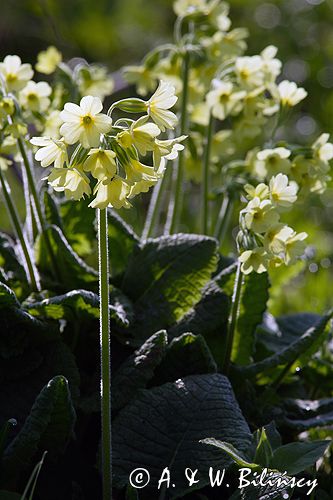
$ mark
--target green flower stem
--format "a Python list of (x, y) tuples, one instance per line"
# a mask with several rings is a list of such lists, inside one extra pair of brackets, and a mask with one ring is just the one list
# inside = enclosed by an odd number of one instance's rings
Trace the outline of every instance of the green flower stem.
[(29, 162), (24, 144), (23, 138), (18, 138), (17, 143), (22, 157), (25, 170), (27, 177), (29, 187), (33, 202), (37, 217), (37, 222), (39, 226), (39, 229), (42, 233), (47, 249), (51, 262), (52, 269), (55, 276), (59, 278), (60, 274), (50, 241), (49, 236), (46, 230), (46, 225), (39, 198), (36, 187), (35, 181), (31, 167)]
[[(183, 179), (184, 173), (183, 171), (185, 156), (184, 154), (179, 154), (178, 157), (177, 173), (174, 197), (174, 202), (171, 220), (170, 229), (171, 234), (176, 231), (182, 207), (183, 187)], [(183, 73), (182, 77), (183, 83), (183, 88), (181, 109), (180, 128), (180, 135), (186, 134), (187, 130), (187, 107), (189, 88), (190, 53), (187, 50), (184, 55), (183, 64)]]
[(226, 234), (229, 226), (230, 220), (232, 214), (234, 203), (233, 199), (230, 195), (226, 194), (224, 198), (219, 212), (218, 217), (215, 228), (214, 237), (218, 239), (219, 241), (223, 243)]
[(167, 168), (162, 178), (154, 188), (151, 198), (145, 222), (144, 228), (142, 234), (142, 238), (145, 239), (152, 237), (157, 226), (164, 194), (167, 186), (169, 184), (171, 172), (171, 168)]
[(32, 260), (21, 225), (17, 212), (16, 208), (12, 200), (9, 184), (7, 182), (1, 169), (0, 170), (0, 181), (6, 206), (12, 222), (14, 230), (19, 241), (21, 246), (24, 259), (25, 269), (27, 274), (28, 280), (31, 286), (34, 291), (40, 291), (40, 285), (37, 270)]
[(238, 263), (235, 280), (231, 309), (228, 324), (226, 347), (224, 363), (223, 368), (223, 374), (228, 375), (229, 371), (233, 344), (235, 332), (237, 325), (238, 316), (242, 285), (243, 281), (243, 275), (241, 269), (241, 265), (242, 264)]
[(209, 205), (209, 172), (211, 151), (212, 137), (214, 126), (214, 119), (211, 113), (210, 114), (207, 130), (203, 165), (202, 174), (202, 186), (201, 190), (202, 200), (202, 230), (203, 234), (207, 234), (209, 227), (209, 213), (208, 209)]
[(111, 359), (110, 336), (109, 299), (109, 275), (108, 252), (108, 232), (107, 209), (98, 209), (98, 239), (99, 261), (99, 279), (100, 301), (100, 332), (101, 366), (101, 420), (102, 440), (101, 438), (102, 454), (103, 490), (103, 500), (112, 500), (112, 461), (111, 454), (112, 450), (111, 441)]

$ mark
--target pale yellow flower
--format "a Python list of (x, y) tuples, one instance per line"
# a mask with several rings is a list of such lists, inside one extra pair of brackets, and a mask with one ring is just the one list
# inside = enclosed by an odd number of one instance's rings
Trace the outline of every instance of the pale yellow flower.
[(117, 168), (115, 159), (117, 155), (111, 150), (106, 150), (99, 148), (101, 149), (91, 149), (88, 154), (88, 156), (83, 165), (84, 171), (90, 172), (92, 176), (99, 180), (103, 180), (106, 178), (112, 178), (116, 174)]
[(273, 174), (281, 172), (285, 173), (289, 171), (290, 167), (290, 163), (289, 159), (291, 152), (287, 149), (283, 147), (279, 147), (271, 149), (266, 149), (258, 152), (256, 156), (254, 163), (255, 174), (260, 178), (264, 178)]
[(307, 93), (304, 88), (297, 87), (296, 83), (285, 80), (279, 84), (277, 88), (280, 101), (283, 106), (292, 107), (296, 105), (306, 97)]
[(256, 233), (263, 233), (268, 230), (271, 226), (276, 224), (279, 219), (279, 214), (274, 208), (270, 200), (262, 200), (256, 197), (249, 202), (246, 208), (242, 211), (245, 215), (244, 216), (246, 227)]
[(286, 242), (291, 236), (295, 234), (294, 230), (288, 226), (281, 223), (279, 223), (269, 229), (265, 234), (264, 239), (264, 246), (266, 250), (278, 256), (284, 253), (286, 246)]
[(287, 239), (285, 243), (285, 262), (288, 266), (293, 263), (300, 257), (304, 254), (305, 249), (306, 245), (304, 240), (308, 237), (307, 233), (305, 232), (298, 233), (294, 232), (294, 234)]
[(234, 91), (234, 85), (230, 82), (225, 82), (217, 80), (213, 80), (214, 88), (207, 95), (207, 104), (211, 109), (212, 115), (220, 120), (224, 120), (228, 115), (232, 114), (235, 110), (239, 112), (241, 110), (240, 101), (245, 97), (246, 93), (245, 91)]
[(246, 250), (240, 255), (239, 260), (241, 263), (241, 270), (245, 275), (249, 274), (254, 271), (260, 274), (267, 271), (269, 263), (269, 257), (267, 253), (263, 247), (259, 247), (252, 250)]
[(235, 64), (235, 72), (239, 82), (241, 85), (247, 88), (262, 85), (264, 76), (262, 69), (263, 69), (263, 62), (261, 57), (257, 55), (258, 56), (246, 56), (237, 58)]
[(183, 135), (176, 138), (167, 140), (162, 140), (156, 139), (154, 143), (153, 157), (154, 165), (157, 169), (161, 164), (161, 159), (163, 158), (166, 160), (173, 160), (177, 158), (180, 151), (184, 151), (184, 145), (180, 143), (185, 140), (188, 136)]
[(95, 198), (89, 205), (89, 207), (103, 209), (108, 207), (113, 207), (117, 209), (123, 208), (130, 208), (131, 205), (127, 198), (129, 194), (130, 188), (126, 181), (117, 175), (113, 177), (114, 178), (98, 182), (94, 190)]
[(165, 131), (165, 129), (173, 129), (176, 125), (178, 121), (177, 117), (174, 113), (169, 110), (177, 101), (177, 97), (175, 94), (175, 88), (170, 84), (161, 80), (157, 89), (150, 99), (145, 103), (147, 109), (147, 113), (158, 126), (162, 130), (160, 131)]
[(35, 67), (38, 72), (45, 74), (50, 74), (54, 72), (59, 64), (61, 63), (62, 59), (62, 54), (53, 46), (49, 46), (45, 51), (41, 51), (37, 56), (37, 62)]
[(54, 163), (54, 167), (58, 169), (59, 168), (63, 167), (64, 163), (68, 161), (67, 155), (67, 151), (66, 146), (63, 140), (64, 139), (56, 140), (49, 137), (33, 137), (30, 141), (32, 145), (39, 147), (38, 151), (36, 152), (35, 157), (36, 161), (40, 162), (42, 167), (47, 167)]
[(84, 148), (99, 147), (100, 135), (109, 132), (112, 126), (112, 121), (110, 117), (101, 113), (103, 107), (101, 101), (98, 97), (86, 96), (81, 99), (79, 106), (72, 103), (66, 103), (64, 109), (61, 113), (61, 118), (64, 122), (60, 129), (60, 133), (64, 136), (65, 140), (68, 144), (73, 144), (79, 141)]
[(267, 185), (263, 183), (259, 183), (255, 188), (253, 185), (247, 184), (244, 187), (244, 189), (248, 195), (248, 199), (258, 198), (262, 200), (269, 198), (269, 189)]
[(117, 140), (120, 145), (126, 148), (130, 147), (134, 145), (142, 156), (146, 155), (147, 151), (152, 151), (154, 148), (155, 139), (161, 132), (158, 126), (154, 123), (148, 122), (149, 116), (143, 116), (136, 121), (132, 123), (129, 129), (119, 133), (117, 136)]
[(97, 65), (92, 65), (90, 66), (83, 66), (80, 70), (78, 74), (78, 84), (81, 95), (86, 96), (90, 95), (96, 97), (98, 97), (102, 100), (107, 96), (111, 94), (114, 88), (114, 82), (112, 78), (108, 75), (107, 68)]
[(85, 175), (79, 167), (74, 167), (70, 168), (54, 168), (51, 172), (48, 177), (48, 182), (56, 192), (64, 192), (65, 196), (70, 199), (79, 200), (85, 196), (91, 194), (91, 190), (88, 177)]
[(40, 113), (46, 111), (50, 104), (49, 96), (52, 94), (52, 90), (49, 84), (45, 82), (39, 82), (29, 81), (25, 87), (19, 92), (19, 100), (22, 107), (31, 111)]
[(4, 80), (8, 91), (17, 91), (22, 89), (33, 76), (33, 71), (30, 64), (24, 63), (23, 65), (19, 56), (15, 55), (8, 55), (0, 65), (0, 74)]
[(60, 136), (59, 129), (63, 122), (60, 116), (61, 111), (57, 110), (52, 110), (46, 117), (43, 134), (44, 132), (45, 136), (51, 137), (54, 139), (58, 139)]
[(298, 187), (296, 183), (289, 183), (289, 180), (287, 176), (281, 173), (276, 176), (271, 178), (269, 183), (270, 195), (271, 200), (274, 205), (279, 206), (286, 208), (290, 208), (297, 199), (297, 195)]

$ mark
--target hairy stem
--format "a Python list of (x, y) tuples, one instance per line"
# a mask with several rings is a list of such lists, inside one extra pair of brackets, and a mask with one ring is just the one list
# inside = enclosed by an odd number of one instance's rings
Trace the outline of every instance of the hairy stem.
[(226, 347), (224, 363), (223, 368), (223, 374), (228, 375), (229, 371), (232, 352), (234, 337), (237, 324), (242, 285), (243, 281), (243, 275), (241, 269), (241, 265), (242, 264), (238, 263), (235, 280), (231, 309), (228, 324)]
[[(185, 156), (181, 153), (178, 157), (177, 173), (174, 197), (174, 203), (170, 226), (170, 234), (176, 232), (181, 212), (183, 192), (183, 178), (184, 174), (183, 172)], [(180, 129), (180, 135), (186, 134), (187, 128), (187, 106), (189, 85), (188, 87), (189, 80), (190, 58), (189, 52), (187, 50), (184, 55), (182, 76), (183, 84), (183, 88), (181, 108)]]
[(212, 114), (210, 114), (206, 137), (203, 163), (202, 176), (201, 202), (202, 216), (202, 230), (203, 234), (207, 234), (209, 227), (209, 213), (208, 209), (209, 205), (209, 170), (210, 164), (211, 148), (214, 120)]
[(110, 336), (109, 301), (109, 275), (108, 252), (108, 230), (107, 209), (98, 209), (98, 240), (99, 262), (99, 282), (100, 304), (100, 342), (101, 364), (101, 431), (102, 437), (101, 441), (102, 447), (103, 496), (103, 500), (112, 500), (112, 460), (111, 455), (112, 451), (111, 440), (111, 359)]
[(37, 270), (34, 264), (32, 259), (31, 254), (27, 245), (26, 239), (23, 233), (21, 225), (16, 208), (12, 200), (10, 189), (9, 185), (4, 176), (4, 174), (0, 168), (0, 181), (7, 210), (12, 222), (13, 228), (20, 243), (21, 248), (24, 261), (24, 266), (27, 276), (29, 282), (31, 286), (34, 291), (40, 291), (40, 286), (38, 274)]

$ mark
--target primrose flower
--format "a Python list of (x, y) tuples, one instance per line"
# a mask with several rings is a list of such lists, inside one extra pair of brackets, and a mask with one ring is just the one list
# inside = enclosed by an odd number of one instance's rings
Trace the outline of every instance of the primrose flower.
[(65, 196), (70, 199), (79, 200), (85, 196), (91, 194), (91, 190), (88, 177), (77, 167), (65, 168), (56, 168), (52, 170), (48, 177), (48, 182), (56, 192), (64, 192)]
[(83, 66), (80, 70), (78, 74), (78, 84), (81, 95), (86, 96), (90, 95), (96, 97), (103, 99), (112, 92), (114, 87), (114, 83), (113, 79), (109, 76), (105, 67), (97, 65), (92, 65), (90, 66)]
[(211, 109), (212, 115), (220, 120), (223, 120), (230, 114), (234, 111), (237, 104), (245, 97), (246, 93), (245, 91), (233, 92), (234, 88), (232, 82), (226, 82), (214, 80), (214, 89), (207, 93), (207, 101), (208, 105)]
[(285, 262), (288, 266), (293, 263), (300, 257), (304, 254), (305, 247), (306, 245), (304, 240), (308, 237), (307, 233), (305, 232), (298, 233), (294, 232), (285, 242)]
[(274, 45), (269, 45), (261, 52), (260, 56), (262, 60), (262, 70), (268, 82), (274, 82), (277, 76), (280, 74), (282, 65), (281, 61), (275, 57), (278, 51), (277, 47), (273, 46)]
[(276, 255), (280, 255), (284, 253), (286, 248), (286, 242), (291, 236), (295, 234), (294, 230), (288, 226), (281, 223), (279, 223), (270, 228), (265, 234), (264, 239), (264, 246), (266, 250)]
[(269, 229), (273, 225), (277, 223), (279, 219), (279, 214), (274, 208), (270, 200), (260, 200), (260, 198), (254, 198), (248, 203), (247, 207), (243, 210), (246, 227), (256, 233), (263, 233)]
[(41, 51), (37, 56), (37, 62), (35, 66), (36, 70), (40, 73), (47, 74), (51, 74), (55, 71), (57, 67), (62, 61), (62, 56), (60, 52), (53, 46), (49, 46), (45, 51)]
[(129, 194), (130, 188), (126, 181), (117, 175), (116, 175), (111, 179), (107, 179), (103, 181), (99, 181), (96, 186), (94, 190), (95, 199), (89, 204), (89, 207), (103, 209), (109, 206), (118, 209), (123, 208), (130, 208), (131, 205), (127, 198)]
[(279, 84), (277, 88), (280, 101), (282, 106), (291, 107), (295, 106), (307, 96), (307, 93), (304, 88), (298, 88), (295, 82), (292, 82), (285, 80)]
[(272, 149), (266, 149), (258, 152), (256, 156), (256, 161), (254, 161), (254, 165), (255, 173), (261, 178), (265, 178), (269, 174), (273, 174), (279, 172), (288, 172), (290, 168), (290, 163), (289, 159), (291, 152), (287, 149), (283, 147), (279, 147)]
[(49, 115), (46, 116), (46, 118), (44, 126), (44, 134), (55, 139), (57, 139), (60, 137), (59, 130), (63, 122), (60, 116), (60, 111), (58, 110), (52, 110)]
[(17, 91), (22, 89), (33, 76), (33, 71), (30, 64), (24, 63), (23, 65), (19, 56), (15, 55), (8, 55), (0, 65), (0, 74), (4, 80), (8, 91)]
[(155, 138), (162, 132), (156, 124), (151, 122), (147, 122), (149, 118), (148, 116), (143, 116), (136, 121), (132, 123), (129, 129), (119, 133), (117, 136), (117, 140), (119, 144), (125, 148), (130, 147), (134, 145), (142, 156), (146, 155), (147, 151), (152, 151), (154, 147)]
[(130, 83), (135, 83), (137, 87), (137, 91), (139, 95), (143, 95), (144, 96), (153, 91), (156, 87), (157, 78), (155, 74), (151, 69), (143, 65), (141, 66), (127, 66), (122, 70), (124, 71), (126, 80)]
[(258, 247), (251, 250), (247, 250), (242, 253), (239, 257), (239, 261), (241, 262), (241, 270), (245, 275), (249, 274), (254, 271), (260, 274), (267, 271), (269, 263), (269, 257), (267, 253), (263, 247)]
[(209, 11), (209, 2), (206, 0), (175, 0), (173, 7), (176, 14), (181, 17), (189, 16), (202, 15), (206, 15)]
[(249, 184), (244, 185), (244, 189), (248, 195), (248, 199), (258, 198), (262, 200), (269, 198), (269, 189), (267, 185), (263, 183), (260, 183), (255, 187)]
[[(319, 161), (319, 162), (324, 164), (327, 165), (329, 161), (333, 159), (333, 144), (329, 142), (328, 143), (329, 138), (329, 134), (325, 133), (320, 135), (320, 137), (316, 140), (312, 146), (312, 147), (314, 154), (314, 158)], [(324, 170), (326, 170), (325, 167)]]
[(64, 163), (68, 161), (67, 155), (67, 151), (66, 146), (63, 139), (59, 140), (55, 140), (49, 137), (33, 137), (30, 141), (32, 145), (39, 147), (38, 151), (36, 152), (35, 157), (36, 161), (40, 162), (42, 167), (47, 167), (54, 163), (54, 167), (58, 169), (59, 168), (63, 167)]
[(290, 208), (293, 203), (297, 200), (297, 195), (298, 187), (295, 182), (289, 184), (289, 180), (287, 176), (281, 173), (276, 176), (271, 178), (269, 183), (270, 195), (271, 200), (274, 205), (283, 207)]
[(112, 125), (112, 121), (110, 117), (101, 113), (103, 107), (101, 101), (98, 97), (86, 96), (81, 99), (79, 106), (72, 103), (66, 103), (63, 110), (60, 115), (64, 123), (63, 124), (60, 129), (60, 133), (64, 136), (66, 143), (73, 144), (79, 141), (84, 148), (99, 147), (100, 137), (101, 134), (109, 132)]
[(15, 105), (13, 99), (8, 97), (6, 97), (0, 100), (0, 120), (6, 120), (9, 114), (9, 116), (10, 116), (14, 114), (15, 110)]
[(177, 158), (180, 151), (184, 150), (184, 145), (179, 143), (185, 140), (188, 136), (183, 135), (173, 139), (166, 140), (162, 140), (156, 139), (154, 144), (153, 157), (154, 165), (157, 169), (161, 164), (162, 157), (166, 160), (172, 160)]
[(111, 150), (106, 150), (99, 148), (101, 149), (91, 149), (88, 154), (88, 156), (83, 165), (84, 171), (90, 172), (93, 177), (102, 181), (106, 178), (113, 178), (117, 171), (117, 167), (115, 159), (117, 155)]
[(45, 82), (39, 82), (29, 81), (25, 87), (19, 92), (19, 99), (20, 103), (24, 108), (34, 112), (42, 112), (46, 110), (50, 105), (50, 101), (49, 97), (51, 94), (52, 90), (49, 84)]
[(162, 130), (160, 131), (165, 131), (167, 129), (173, 129), (176, 125), (178, 120), (176, 115), (172, 112), (168, 110), (176, 103), (178, 98), (175, 94), (175, 87), (168, 83), (164, 81), (160, 81), (158, 88), (148, 101), (145, 104), (147, 109), (147, 113), (158, 126)]
[(261, 56), (245, 56), (243, 57), (237, 57), (235, 64), (235, 72), (239, 82), (241, 85), (247, 88), (262, 85), (263, 81), (263, 71), (262, 73), (263, 63)]
[(126, 181), (131, 185), (141, 181), (145, 181), (149, 183), (154, 183), (149, 185), (152, 186), (159, 178), (154, 168), (146, 165), (142, 164), (139, 160), (131, 158), (123, 165), (126, 173)]

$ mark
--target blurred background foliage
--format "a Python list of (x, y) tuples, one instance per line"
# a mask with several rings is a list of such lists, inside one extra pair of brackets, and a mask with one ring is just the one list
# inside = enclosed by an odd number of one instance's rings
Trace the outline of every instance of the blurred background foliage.
[[(174, 20), (172, 0), (7, 0), (1, 2), (0, 31), (0, 59), (9, 54), (18, 54), (24, 62), (36, 63), (36, 54), (50, 45), (54, 45), (62, 51), (65, 60), (74, 57), (83, 57), (89, 62), (104, 62), (113, 73), (123, 65), (138, 63), (149, 50), (171, 39)], [(305, 87), (309, 94), (307, 99), (294, 112), (287, 141), (310, 142), (323, 131), (333, 133), (333, 0), (231, 0), (231, 17), (234, 27), (244, 26), (249, 29), (249, 54), (259, 53), (266, 45), (273, 44), (279, 48), (278, 56), (284, 63), (283, 78), (293, 80)], [(271, 309), (275, 313), (306, 310), (320, 312), (331, 304), (333, 272), (333, 187), (332, 182), (325, 194), (308, 199), (307, 207), (301, 207), (297, 213), (291, 214), (296, 230), (309, 232), (309, 241), (315, 248), (309, 249), (307, 260), (297, 268), (285, 270), (278, 269), (273, 278)], [(0, 213), (2, 228), (7, 225), (2, 206)], [(133, 211), (130, 218), (142, 220), (142, 214)], [(223, 250), (230, 250), (232, 243), (228, 241)], [(18, 189), (13, 182), (15, 193)], [(235, 215), (234, 226), (238, 222)]]

